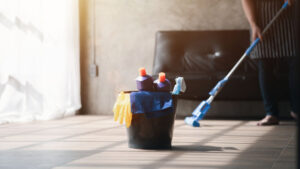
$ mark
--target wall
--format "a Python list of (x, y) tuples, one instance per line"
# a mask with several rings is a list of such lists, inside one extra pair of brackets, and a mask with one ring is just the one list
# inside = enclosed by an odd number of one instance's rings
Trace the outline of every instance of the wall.
[[(241, 5), (241, 0), (95, 0), (94, 5), (92, 0), (81, 0), (81, 59), (82, 93), (82, 100), (83, 108), (81, 112), (87, 114), (112, 114), (112, 108), (118, 92), (125, 90), (135, 90), (135, 80), (138, 68), (144, 66), (151, 74), (154, 53), (155, 37), (155, 33), (159, 30), (206, 30), (241, 29), (248, 29), (248, 24), (243, 13)], [(94, 78), (89, 77), (88, 72), (88, 65), (93, 62), (93, 52), (96, 57), (95, 61), (99, 68), (98, 77)], [(199, 102), (190, 102), (185, 104), (194, 106)], [(92, 29), (95, 28), (94, 35)], [(93, 41), (95, 48), (93, 50)]]

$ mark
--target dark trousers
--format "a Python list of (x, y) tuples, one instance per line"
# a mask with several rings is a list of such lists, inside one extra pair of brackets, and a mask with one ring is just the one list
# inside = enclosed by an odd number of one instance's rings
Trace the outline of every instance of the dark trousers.
[(259, 83), (261, 91), (262, 98), (264, 103), (265, 110), (268, 115), (278, 116), (278, 92), (280, 89), (276, 84), (282, 67), (286, 67), (288, 72), (288, 78), (287, 82), (289, 87), (289, 94), (290, 98), (291, 110), (298, 114), (299, 114), (300, 110), (300, 66), (299, 57), (292, 57), (294, 58), (276, 59), (259, 59), (258, 61), (259, 79)]

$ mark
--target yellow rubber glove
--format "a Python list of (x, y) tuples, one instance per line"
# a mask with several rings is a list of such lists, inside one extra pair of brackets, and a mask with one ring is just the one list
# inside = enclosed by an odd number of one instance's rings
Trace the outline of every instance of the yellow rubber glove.
[(125, 111), (125, 107), (124, 100), (122, 100), (122, 102), (119, 116), (119, 120), (120, 124), (123, 124), (123, 122)]
[(129, 94), (122, 92), (118, 95), (118, 97), (113, 109), (114, 115), (114, 121), (118, 121), (119, 118), (120, 125), (121, 123), (122, 125), (125, 117), (125, 121), (126, 127), (130, 127), (132, 118), (131, 107), (130, 98), (130, 94)]
[(115, 102), (113, 110), (114, 114), (114, 121), (117, 121), (118, 120), (121, 108), (122, 104), (121, 106), (122, 99), (124, 98), (124, 92), (121, 92), (118, 96), (116, 102)]
[(127, 94), (126, 97), (126, 108), (125, 123), (127, 128), (129, 128), (131, 125), (132, 118), (131, 105), (130, 98), (130, 94)]

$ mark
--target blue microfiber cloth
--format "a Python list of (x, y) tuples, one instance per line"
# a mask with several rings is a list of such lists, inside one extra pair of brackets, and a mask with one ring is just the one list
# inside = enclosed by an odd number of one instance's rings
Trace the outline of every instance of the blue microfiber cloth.
[(137, 92), (132, 92), (130, 95), (131, 106), (131, 110), (133, 114), (145, 113), (148, 118), (156, 117), (160, 117), (168, 114), (173, 112), (173, 104), (172, 97), (171, 93), (165, 92), (154, 92), (144, 91), (141, 91)]

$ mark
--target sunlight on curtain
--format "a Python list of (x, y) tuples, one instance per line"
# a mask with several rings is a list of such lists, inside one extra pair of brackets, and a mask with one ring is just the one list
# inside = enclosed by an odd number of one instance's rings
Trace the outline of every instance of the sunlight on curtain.
[(80, 98), (79, 59), (79, 33), (78, 0), (0, 0), (0, 123), (13, 122), (18, 122), (59, 118), (75, 114), (75, 111), (81, 107)]

